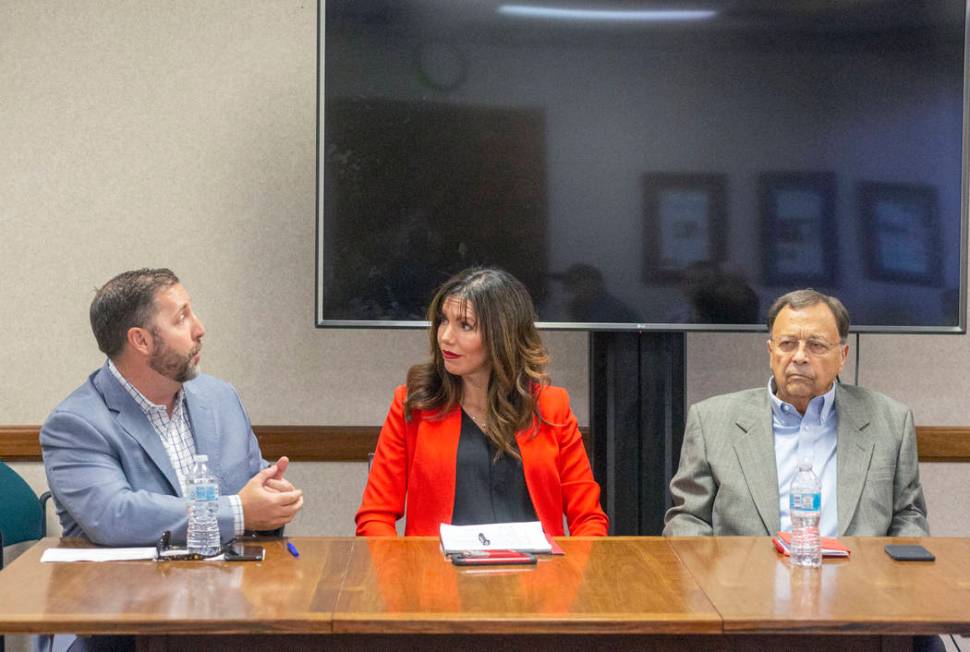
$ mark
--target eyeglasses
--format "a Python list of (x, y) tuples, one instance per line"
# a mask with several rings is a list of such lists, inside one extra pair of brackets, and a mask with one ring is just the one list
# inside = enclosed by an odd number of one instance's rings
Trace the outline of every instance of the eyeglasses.
[(810, 339), (806, 340), (790, 337), (782, 337), (777, 340), (772, 339), (773, 346), (783, 353), (793, 353), (797, 351), (802, 343), (804, 343), (806, 352), (812, 355), (819, 356), (827, 354), (837, 346), (836, 344), (830, 344), (824, 340), (816, 339)]
[(224, 554), (232, 548), (233, 541), (228, 542), (222, 546), (216, 551), (210, 554), (189, 553), (186, 548), (175, 548), (171, 546), (172, 535), (171, 531), (165, 530), (156, 544), (156, 552), (155, 561), (162, 561), (202, 560), (216, 557)]

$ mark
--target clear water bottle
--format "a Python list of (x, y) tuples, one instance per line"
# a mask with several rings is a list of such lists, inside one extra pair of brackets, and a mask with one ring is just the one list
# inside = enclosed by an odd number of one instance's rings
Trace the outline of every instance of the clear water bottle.
[(791, 548), (791, 563), (796, 566), (817, 567), (821, 566), (821, 544), (819, 530), (821, 499), (821, 483), (813, 471), (811, 460), (799, 460), (798, 470), (791, 484), (790, 491), (790, 512), (792, 525)]
[(218, 501), (219, 493), (217, 481), (207, 467), (208, 455), (196, 455), (187, 482), (188, 519), (187, 546), (189, 552), (205, 555), (214, 555), (221, 546), (218, 520)]

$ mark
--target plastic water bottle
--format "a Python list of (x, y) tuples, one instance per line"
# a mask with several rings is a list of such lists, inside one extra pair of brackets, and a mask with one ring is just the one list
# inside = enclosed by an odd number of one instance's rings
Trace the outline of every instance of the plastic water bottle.
[(821, 499), (821, 483), (813, 471), (811, 460), (799, 460), (798, 470), (791, 484), (790, 491), (790, 511), (792, 527), (790, 563), (797, 566), (816, 567), (821, 566), (821, 544), (819, 530)]
[(219, 491), (217, 482), (210, 472), (207, 465), (208, 459), (207, 455), (196, 455), (187, 483), (188, 517), (187, 548), (189, 552), (205, 555), (214, 555), (221, 547), (219, 526), (217, 517)]

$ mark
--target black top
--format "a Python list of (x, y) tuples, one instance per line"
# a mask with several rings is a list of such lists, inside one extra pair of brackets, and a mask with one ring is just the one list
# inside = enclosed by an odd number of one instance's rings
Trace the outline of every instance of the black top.
[(470, 417), (462, 409), (462, 423), (457, 455), (454, 509), (452, 523), (458, 525), (536, 521), (536, 514), (526, 487), (522, 462), (505, 453), (494, 463), (496, 449)]

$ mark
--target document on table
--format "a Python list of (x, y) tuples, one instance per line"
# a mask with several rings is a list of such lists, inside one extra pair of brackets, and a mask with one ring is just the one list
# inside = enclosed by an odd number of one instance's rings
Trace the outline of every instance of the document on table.
[[(821, 537), (821, 549), (823, 557), (850, 557), (850, 549), (836, 538), (825, 537)], [(772, 540), (775, 547), (778, 551), (786, 556), (790, 556), (791, 542), (791, 532), (779, 531)]]
[(448, 524), (440, 524), (440, 536), (443, 550), (447, 554), (468, 550), (481, 550), (508, 549), (529, 552), (547, 553), (552, 552), (552, 545), (545, 535), (539, 521), (525, 522), (456, 526)]
[[(128, 548), (50, 548), (44, 551), (41, 560), (44, 563), (121, 561), (152, 560), (156, 559), (156, 547), (130, 547)], [(185, 553), (185, 550), (175, 550), (163, 551), (162, 556), (173, 556)], [(218, 555), (201, 561), (224, 561), (224, 555)]]
[(89, 561), (93, 562), (112, 561), (147, 560), (151, 560), (155, 558), (156, 551), (155, 547), (133, 547), (131, 548), (50, 548), (44, 551), (41, 561), (45, 563)]

